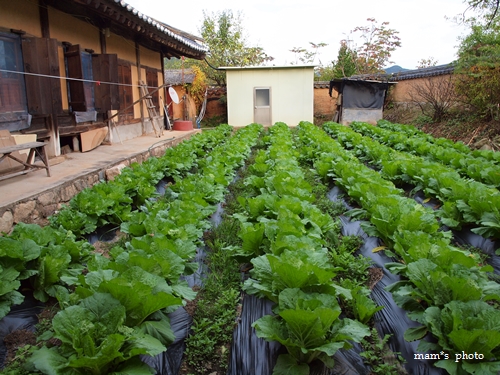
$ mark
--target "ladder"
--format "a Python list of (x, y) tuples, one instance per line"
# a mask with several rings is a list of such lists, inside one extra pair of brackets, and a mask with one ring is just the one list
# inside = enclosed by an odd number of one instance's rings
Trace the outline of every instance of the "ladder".
[(146, 85), (143, 80), (139, 81), (141, 89), (141, 96), (143, 97), (148, 110), (149, 117), (154, 131), (157, 137), (161, 137), (163, 134), (163, 123), (162, 119), (157, 110), (154, 104), (153, 105), (152, 97), (149, 93), (147, 85)]

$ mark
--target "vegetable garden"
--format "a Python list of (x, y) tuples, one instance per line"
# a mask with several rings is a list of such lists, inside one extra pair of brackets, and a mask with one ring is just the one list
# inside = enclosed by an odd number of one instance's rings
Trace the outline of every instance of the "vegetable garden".
[[(472, 151), (464, 145), (432, 137), (407, 126), (381, 121), (377, 127), (357, 122), (348, 127), (328, 122), (321, 128), (304, 121), (294, 130), (279, 122), (267, 130), (255, 123), (236, 131), (226, 124), (202, 133), (166, 151), (165, 155), (125, 169), (115, 180), (82, 191), (44, 227), (22, 223), (0, 238), (0, 324), (9, 325), (9, 319), (29, 309), (33, 316), (49, 308), (53, 313), (49, 319), (35, 318), (29, 328), (36, 333), (36, 342), (22, 347), (4, 363), (6, 374), (236, 374), (240, 375), (269, 374), (494, 374), (500, 372), (500, 267), (497, 240), (500, 236), (500, 158), (498, 152)], [(97, 244), (106, 237), (114, 238), (100, 252)], [(5, 344), (0, 353), (5, 358)]]

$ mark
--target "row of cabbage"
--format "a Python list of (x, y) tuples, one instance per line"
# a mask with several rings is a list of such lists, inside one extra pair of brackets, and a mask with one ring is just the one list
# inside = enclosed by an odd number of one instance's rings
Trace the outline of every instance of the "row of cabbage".
[[(443, 203), (436, 213), (441, 219), (442, 223), (453, 229), (460, 229), (464, 225), (477, 225), (471, 230), (475, 233), (485, 237), (500, 238), (500, 191), (494, 188), (474, 180), (462, 178), (456, 170), (448, 166), (417, 156), (404, 152), (397, 151), (355, 131), (350, 128), (334, 123), (328, 123), (324, 125), (325, 131), (333, 136), (347, 148), (353, 148), (356, 155), (377, 168), (380, 168), (381, 175), (386, 179), (401, 183), (409, 183), (415, 186), (415, 190), (423, 190), (427, 196), (435, 197)], [(359, 131), (373, 126), (369, 124), (357, 123), (353, 127)]]
[(452, 148), (442, 146), (428, 141), (427, 139), (413, 136), (409, 136), (405, 132), (394, 131), (374, 126), (368, 126), (368, 124), (359, 122), (355, 122), (350, 125), (353, 129), (378, 141), (388, 145), (400, 151), (404, 151), (423, 156), (443, 164), (448, 165), (454, 168), (462, 175), (497, 188), (500, 187), (500, 175), (499, 171), (500, 167), (494, 158), (499, 154), (491, 151), (491, 160), (468, 153), (462, 152)]
[[(358, 342), (371, 333), (366, 324), (379, 308), (369, 297), (369, 290), (365, 287), (352, 285), (347, 283), (338, 284), (333, 280), (339, 270), (333, 262), (327, 237), (339, 235), (334, 231), (335, 223), (331, 216), (322, 212), (314, 203), (315, 197), (298, 162), (299, 154), (290, 130), (284, 123), (276, 123), (270, 130), (270, 134), (265, 139), (269, 146), (267, 150), (259, 150), (253, 164), (249, 167), (251, 174), (243, 181), (254, 192), (250, 196), (238, 198), (243, 211), (234, 215), (242, 224), (238, 235), (244, 241), (241, 248), (232, 249), (237, 255), (251, 261), (253, 267), (243, 287), (246, 292), (271, 301), (275, 304), (274, 315), (267, 315), (252, 323), (259, 338), (281, 343), (287, 350), (287, 354), (279, 355), (273, 374), (309, 374), (311, 363), (321, 361), (328, 367), (333, 367), (333, 355), (341, 348), (351, 348), (351, 341)], [(355, 319), (342, 318), (339, 299), (352, 307)]]
[(9, 313), (11, 306), (22, 303), (25, 298), (19, 291), (22, 282), (29, 282), (34, 291), (35, 298), (44, 302), (58, 293), (67, 293), (67, 284), (83, 271), (83, 263), (94, 248), (82, 236), (93, 231), (98, 227), (111, 223), (118, 226), (129, 218), (133, 209), (145, 203), (147, 199), (155, 195), (155, 186), (162, 178), (180, 176), (184, 175), (195, 166), (199, 158), (211, 150), (216, 144), (224, 141), (232, 130), (230, 126), (221, 126), (214, 131), (196, 135), (175, 147), (167, 149), (165, 155), (159, 158), (150, 158), (141, 164), (135, 164), (123, 170), (121, 175), (114, 180), (106, 183), (100, 183), (79, 193), (57, 214), (50, 218), (51, 225), (43, 228), (37, 225), (26, 225), (19, 223), (11, 234), (0, 237), (0, 319)]
[(450, 148), (467, 155), (479, 158), (483, 158), (497, 163), (500, 162), (500, 154), (492, 150), (474, 150), (470, 148), (461, 141), (455, 142), (446, 138), (436, 138), (431, 135), (420, 130), (415, 127), (410, 125), (393, 123), (384, 119), (377, 121), (377, 127), (385, 129), (398, 133), (402, 133), (413, 138), (418, 138), (445, 148)]
[(129, 168), (124, 169), (121, 174), (112, 181), (98, 184), (90, 188), (85, 189), (74, 197), (67, 206), (50, 219), (52, 226), (57, 227), (61, 226), (79, 236), (94, 232), (98, 228), (110, 223), (117, 225), (127, 220), (134, 208), (138, 207), (155, 194), (157, 185), (162, 179), (172, 179), (180, 176), (195, 168), (199, 160), (205, 157), (206, 153), (222, 142), (230, 135), (232, 128), (228, 125), (222, 125), (211, 131), (198, 134), (174, 147), (168, 148), (163, 156), (150, 158), (140, 164), (135, 163)]
[(164, 196), (145, 200), (143, 205), (129, 214), (127, 220), (122, 222), (120, 229), (129, 235), (128, 241), (123, 244), (114, 246), (107, 255), (91, 252), (86, 260), (85, 272), (62, 279), (73, 293), (55, 291), (61, 308), (53, 320), (53, 331), (47, 331), (62, 343), (58, 346), (49, 347), (44, 346), (34, 352), (27, 364), (29, 373), (64, 374), (151, 374), (155, 371), (140, 359), (140, 355), (153, 356), (165, 351), (174, 338), (167, 315), (195, 297), (195, 293), (180, 276), (192, 273), (198, 267), (191, 263), (195, 255), (197, 246), (203, 233), (209, 226), (208, 217), (215, 212), (217, 203), (222, 199), (222, 195), (213, 193), (224, 191), (234, 176), (235, 170), (244, 163), (257, 139), (262, 127), (255, 124), (239, 131), (198, 162), (196, 173), (175, 177), (175, 183), (168, 188)]
[(435, 366), (445, 369), (451, 374), (492, 374), (500, 371), (500, 311), (498, 307), (500, 299), (500, 285), (489, 278), (492, 266), (483, 266), (477, 256), (450, 244), (450, 232), (442, 232), (434, 211), (404, 196), (404, 191), (395, 187), (392, 182), (383, 179), (378, 172), (366, 166), (323, 131), (309, 123), (302, 123), (299, 127), (300, 138), (309, 146), (309, 154), (321, 176), (330, 176), (362, 207), (353, 210), (352, 214), (371, 221), (363, 227), (368, 234), (381, 238), (398, 261), (385, 266), (393, 272), (401, 275), (404, 279), (388, 287), (396, 303), (408, 312), (410, 318), (423, 325), (407, 330), (404, 337), (409, 341), (420, 340), (418, 350), (422, 353), (433, 352), (425, 358), (439, 358)]

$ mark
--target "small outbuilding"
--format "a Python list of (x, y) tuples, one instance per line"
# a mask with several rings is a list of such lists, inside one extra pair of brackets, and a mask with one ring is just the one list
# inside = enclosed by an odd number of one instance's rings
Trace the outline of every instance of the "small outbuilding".
[(391, 82), (386, 82), (363, 80), (345, 78), (331, 80), (329, 92), (332, 97), (332, 89), (338, 93), (337, 102), (337, 109), (334, 117), (334, 121), (346, 125), (354, 121), (361, 121), (376, 124), (378, 120), (383, 119), (383, 107), (388, 88)]
[(233, 126), (244, 126), (255, 122), (264, 125), (271, 125), (277, 122), (283, 122), (290, 126), (296, 126), (302, 121), (314, 122), (314, 65), (307, 66), (273, 66), (228, 67), (220, 68), (226, 70), (228, 123)]
[(187, 89), (193, 82), (195, 78), (195, 75), (191, 69), (184, 70), (182, 69), (170, 69), (164, 71), (165, 83), (172, 87), (176, 92), (181, 101), (178, 103), (173, 102), (168, 91), (166, 95), (166, 105), (168, 109), (168, 114), (173, 121), (178, 120), (188, 120), (195, 121), (196, 117), (196, 106), (194, 101), (189, 94)]

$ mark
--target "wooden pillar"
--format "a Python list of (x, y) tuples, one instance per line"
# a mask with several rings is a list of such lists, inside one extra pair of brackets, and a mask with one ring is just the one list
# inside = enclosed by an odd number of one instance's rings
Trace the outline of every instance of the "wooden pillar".
[[(135, 44), (136, 54), (136, 61), (138, 82), (135, 84), (139, 85), (139, 83), (142, 79), (141, 66), (140, 45), (136, 40)], [(146, 134), (145, 123), (144, 114), (144, 110), (142, 101), (139, 102), (140, 106), (140, 113), (141, 119), (142, 135)], [(141, 92), (140, 88), (138, 88), (139, 92), (139, 97), (141, 97)]]
[[(166, 102), (166, 100), (167, 90), (165, 86), (160, 92), (160, 96), (161, 96), (160, 100), (160, 104), (159, 113), (164, 115), (165, 116), (168, 114), (164, 113), (164, 106)], [(165, 84), (165, 58), (166, 58), (164, 53), (162, 49), (160, 52), (161, 67), (162, 79), (160, 83), (159, 81), (159, 86)]]

